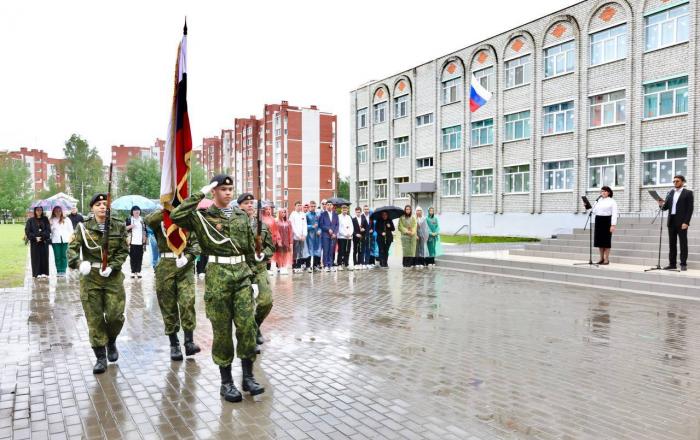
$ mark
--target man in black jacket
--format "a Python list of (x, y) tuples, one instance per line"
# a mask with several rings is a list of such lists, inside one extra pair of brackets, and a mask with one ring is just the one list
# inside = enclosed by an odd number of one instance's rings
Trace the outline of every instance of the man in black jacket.
[(694, 201), (693, 192), (683, 187), (686, 181), (685, 177), (681, 175), (676, 175), (673, 179), (674, 189), (670, 191), (666, 197), (665, 201), (658, 202), (661, 209), (670, 211), (668, 218), (669, 244), (669, 265), (663, 269), (670, 270), (676, 270), (677, 248), (676, 242), (678, 237), (680, 243), (680, 259), (681, 271), (687, 270), (687, 259), (688, 253), (687, 232), (692, 216), (694, 205)]
[(71, 208), (71, 213), (67, 216), (70, 220), (74, 229), (77, 229), (77, 224), (85, 221), (83, 217), (78, 211), (76, 207)]
[(364, 269), (367, 263), (364, 259), (364, 248), (365, 236), (367, 233), (368, 226), (367, 221), (363, 218), (361, 209), (359, 206), (355, 208), (355, 215), (352, 219), (353, 227), (353, 264), (356, 269)]

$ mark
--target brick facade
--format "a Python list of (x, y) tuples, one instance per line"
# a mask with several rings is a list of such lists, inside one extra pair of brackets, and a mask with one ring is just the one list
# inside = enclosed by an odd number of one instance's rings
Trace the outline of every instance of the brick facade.
[(48, 188), (49, 177), (54, 177), (58, 186), (66, 185), (67, 181), (65, 170), (61, 170), (66, 159), (50, 158), (46, 152), (41, 149), (22, 147), (19, 150), (0, 152), (0, 154), (7, 155), (18, 160), (22, 160), (29, 170), (35, 195)]

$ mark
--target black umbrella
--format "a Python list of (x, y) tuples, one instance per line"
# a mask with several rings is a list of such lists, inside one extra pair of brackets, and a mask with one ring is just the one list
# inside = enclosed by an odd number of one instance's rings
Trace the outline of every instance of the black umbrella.
[(351, 202), (343, 198), (337, 197), (332, 197), (334, 198), (327, 199), (327, 203), (330, 203), (334, 205), (334, 206), (351, 205)]
[(388, 212), (388, 217), (391, 221), (400, 217), (404, 214), (404, 209), (394, 206), (383, 206), (375, 209), (370, 218), (373, 220), (378, 220), (382, 212)]

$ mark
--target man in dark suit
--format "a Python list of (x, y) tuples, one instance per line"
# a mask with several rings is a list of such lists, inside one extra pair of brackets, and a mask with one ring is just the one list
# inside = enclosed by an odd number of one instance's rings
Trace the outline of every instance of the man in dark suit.
[(337, 213), (335, 212), (334, 205), (330, 203), (326, 203), (325, 208), (326, 210), (322, 212), (319, 218), (319, 228), (322, 232), (321, 236), (324, 268), (325, 271), (335, 271), (334, 262), (335, 249), (338, 231), (339, 229), (339, 221)]
[(694, 201), (693, 192), (683, 187), (686, 181), (685, 177), (681, 175), (676, 175), (673, 179), (674, 189), (669, 192), (664, 201), (658, 202), (661, 209), (670, 211), (667, 224), (669, 233), (669, 265), (663, 269), (670, 270), (676, 270), (677, 248), (677, 237), (680, 242), (680, 267), (681, 271), (687, 270), (687, 259), (688, 253), (687, 232), (692, 216), (694, 205)]
[(352, 220), (353, 224), (353, 263), (356, 270), (357, 268), (364, 269), (365, 264), (367, 264), (364, 259), (364, 251), (363, 246), (365, 239), (365, 235), (367, 234), (368, 226), (367, 220), (362, 214), (362, 210), (359, 206), (355, 208), (355, 215)]

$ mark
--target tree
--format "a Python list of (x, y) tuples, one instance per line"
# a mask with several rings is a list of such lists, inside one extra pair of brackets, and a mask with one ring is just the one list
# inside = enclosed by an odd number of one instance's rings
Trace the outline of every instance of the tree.
[(342, 198), (349, 200), (350, 198), (350, 191), (349, 176), (341, 179), (338, 174), (337, 178), (338, 184), (337, 197)]
[(138, 194), (150, 199), (158, 199), (160, 195), (160, 181), (161, 177), (159, 164), (157, 160), (152, 158), (138, 158), (130, 160), (127, 164), (125, 172), (119, 175), (117, 186), (119, 195)]
[(193, 153), (191, 156), (190, 163), (191, 168), (190, 173), (190, 181), (191, 187), (190, 193), (197, 191), (201, 188), (208, 183), (205, 171), (202, 165), (198, 163), (196, 157)]
[(69, 140), (65, 142), (64, 150), (66, 175), (71, 188), (72, 195), (79, 200), (79, 207), (84, 213), (89, 204), (90, 198), (96, 193), (105, 189), (105, 182), (103, 170), (103, 164), (96, 148), (89, 146), (88, 142), (76, 134), (72, 134)]
[(33, 191), (30, 172), (22, 161), (6, 156), (0, 157), (0, 212), (10, 211), (14, 217), (24, 217), (24, 214), (29, 207), (33, 197)]
[(45, 199), (50, 197), (60, 192), (65, 192), (66, 190), (65, 185), (59, 185), (56, 180), (55, 175), (53, 175), (48, 178), (47, 183), (47, 189), (42, 190), (38, 195), (38, 199)]

